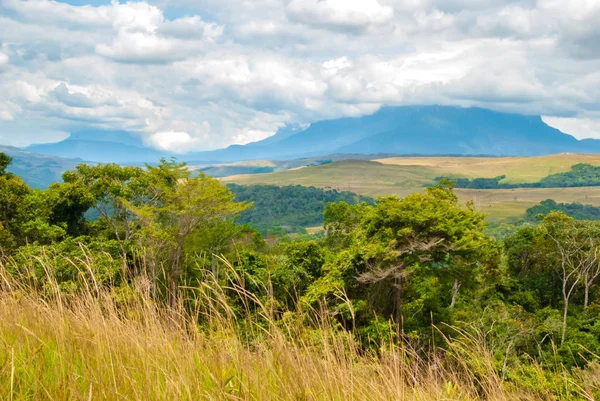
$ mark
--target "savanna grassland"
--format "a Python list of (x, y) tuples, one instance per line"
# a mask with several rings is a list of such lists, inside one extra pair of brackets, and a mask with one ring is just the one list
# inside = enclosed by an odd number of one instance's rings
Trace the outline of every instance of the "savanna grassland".
[[(463, 204), (449, 182), (443, 181), (401, 198), (394, 196), (363, 200), (354, 194), (295, 187), (227, 187), (214, 177), (191, 173), (185, 163), (163, 160), (155, 166), (81, 165), (63, 175), (63, 180), (43, 190), (30, 188), (20, 177), (7, 171), (12, 159), (0, 152), (0, 400), (574, 400), (592, 400), (600, 397), (600, 221), (573, 219), (566, 211), (593, 214), (599, 211), (548, 202), (538, 206), (547, 209), (543, 218), (510, 228), (502, 237), (488, 234), (487, 216), (472, 204)], [(325, 231), (314, 235), (262, 234), (251, 221), (271, 214), (270, 225), (298, 218), (303, 209), (312, 222), (316, 210), (322, 210)], [(244, 215), (257, 206), (256, 215)]]
[[(534, 157), (400, 157), (366, 161), (350, 160), (280, 172), (264, 174), (241, 175), (222, 178), (223, 182), (244, 185), (266, 184), (277, 185), (300, 185), (347, 191), (374, 197), (391, 194), (405, 196), (416, 191), (422, 191), (425, 185), (431, 185), (436, 177), (444, 176), (468, 178), (489, 178), (506, 175), (501, 182), (513, 184), (535, 182), (549, 175), (569, 171), (573, 165), (580, 163), (600, 165), (600, 155), (568, 154)], [(577, 202), (600, 206), (600, 187), (580, 187), (578, 188), (520, 188), (485, 190), (463, 189), (457, 188), (456, 192), (463, 203), (473, 199), (477, 206), (493, 219), (517, 218), (525, 214), (526, 209), (546, 199), (554, 199), (561, 202)]]

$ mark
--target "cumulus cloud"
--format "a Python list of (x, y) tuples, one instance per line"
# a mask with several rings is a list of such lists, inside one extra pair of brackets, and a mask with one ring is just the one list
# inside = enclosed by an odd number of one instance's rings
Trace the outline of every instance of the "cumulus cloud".
[(286, 9), (287, 16), (291, 19), (307, 25), (314, 25), (328, 28), (339, 29), (360, 30), (365, 29), (372, 25), (383, 24), (390, 21), (393, 17), (393, 10), (391, 7), (383, 6), (376, 0), (346, 1), (348, 0), (292, 0), (289, 4)]
[(88, 128), (128, 130), (139, 133), (149, 145), (178, 152), (210, 149), (260, 140), (291, 124), (305, 125), (315, 120), (371, 113), (383, 105), (440, 104), (489, 107), (497, 110), (544, 115), (547, 122), (578, 137), (599, 136), (600, 71), (600, 2), (589, 0), (271, 0), (152, 0), (78, 6), (51, 0), (1, 0), (0, 5), (0, 142), (7, 144), (22, 144), (65, 137), (67, 132)]
[(53, 96), (59, 101), (70, 107), (77, 107), (90, 108), (95, 106), (96, 104), (94, 101), (84, 94), (80, 92), (71, 92), (67, 86), (63, 83), (60, 83), (50, 94)]

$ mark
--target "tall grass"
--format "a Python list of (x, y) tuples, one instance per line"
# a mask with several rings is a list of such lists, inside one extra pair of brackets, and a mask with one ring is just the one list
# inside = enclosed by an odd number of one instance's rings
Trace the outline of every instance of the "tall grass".
[(592, 400), (600, 371), (588, 370), (585, 378), (561, 371), (556, 372), (562, 385), (559, 390), (543, 387), (548, 374), (531, 364), (526, 374), (537, 386), (522, 385), (506, 380), (483, 336), (464, 332), (461, 339), (450, 343), (448, 350), (435, 352), (428, 358), (422, 358), (408, 348), (391, 344), (375, 354), (362, 351), (353, 341), (351, 336), (332, 329), (328, 318), (315, 312), (311, 331), (302, 325), (273, 319), (270, 309), (235, 285), (228, 291), (237, 291), (242, 303), (261, 316), (260, 322), (250, 323), (246, 330), (252, 334), (240, 336), (237, 321), (223, 289), (209, 280), (193, 290), (196, 307), (159, 305), (149, 297), (147, 280), (140, 278), (129, 288), (117, 289), (100, 286), (94, 279), (95, 268), (93, 258), (72, 262), (82, 270), (81, 290), (69, 295), (60, 291), (53, 275), (52, 259), (40, 259), (46, 274), (43, 285), (27, 271), (15, 277), (13, 265), (0, 264), (0, 400), (378, 400), (529, 400), (577, 397)]

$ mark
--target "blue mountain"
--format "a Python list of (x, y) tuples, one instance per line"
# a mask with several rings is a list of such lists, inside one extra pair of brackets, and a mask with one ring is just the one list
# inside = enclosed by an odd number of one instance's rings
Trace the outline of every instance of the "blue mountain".
[(187, 159), (231, 161), (266, 159), (282, 160), (338, 153), (349, 153), (368, 154), (383, 153), (405, 155), (479, 155), (502, 156), (534, 156), (565, 152), (600, 153), (600, 141), (591, 139), (579, 140), (545, 124), (541, 117), (497, 112), (480, 108), (465, 108), (446, 106), (402, 106), (398, 107), (384, 107), (372, 115), (316, 122), (306, 129), (295, 133), (285, 131), (265, 140), (242, 146), (236, 145), (220, 150), (186, 155)]
[(137, 164), (148, 162), (157, 162), (160, 158), (172, 156), (167, 152), (145, 146), (139, 136), (125, 131), (107, 131), (95, 130), (93, 131), (86, 131), (74, 132), (65, 140), (55, 143), (30, 145), (26, 150), (49, 155), (70, 158), (79, 158), (88, 161), (104, 163)]
[[(384, 107), (372, 115), (315, 122), (305, 129), (295, 126), (286, 127), (270, 138), (246, 145), (234, 145), (220, 150), (191, 153), (178, 157), (183, 160), (204, 164), (264, 159), (277, 160), (287, 160), (335, 154), (374, 154), (381, 153), (403, 155), (478, 155), (501, 156), (534, 156), (565, 152), (600, 153), (600, 141), (591, 139), (579, 140), (547, 125), (541, 117), (497, 112), (480, 108), (465, 108), (446, 106), (402, 106), (398, 107)], [(155, 163), (162, 157), (173, 156), (167, 152), (146, 147), (138, 135), (120, 131), (83, 131), (73, 133), (68, 139), (54, 144), (32, 145), (28, 150), (50, 155), (82, 159), (97, 162), (112, 162), (126, 164)]]
[(74, 169), (79, 164), (84, 161), (80, 159), (71, 159), (34, 153), (17, 148), (8, 146), (0, 146), (0, 152), (7, 154), (13, 158), (13, 163), (9, 166), (8, 171), (21, 177), (30, 187), (42, 189), (48, 187), (51, 183), (62, 181), (62, 175), (65, 171)]

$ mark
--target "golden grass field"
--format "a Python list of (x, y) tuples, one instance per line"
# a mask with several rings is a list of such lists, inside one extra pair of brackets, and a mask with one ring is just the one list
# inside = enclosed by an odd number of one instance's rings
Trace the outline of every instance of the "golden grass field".
[(239, 290), (240, 298), (259, 306), (263, 320), (249, 323), (245, 327), (252, 341), (237, 333), (238, 322), (222, 288), (210, 282), (195, 289), (199, 309), (192, 313), (179, 304), (171, 307), (157, 303), (147, 295), (147, 283), (143, 277), (127, 289), (98, 286), (93, 272), (97, 271), (93, 257), (69, 262), (83, 273), (81, 291), (67, 294), (57, 290), (59, 285), (51, 274), (55, 269), (51, 258), (39, 260), (48, 275), (44, 285), (25, 269), (22, 277), (12, 275), (18, 268), (0, 263), (0, 400), (186, 400), (282, 401), (286, 400), (413, 401), (446, 400), (532, 401), (551, 400), (592, 400), (599, 390), (600, 372), (596, 364), (584, 371), (557, 368), (551, 375), (536, 364), (511, 363), (510, 370), (519, 374), (519, 380), (505, 380), (506, 365), (499, 366), (485, 333), (472, 333), (456, 328), (457, 339), (447, 339), (447, 349), (426, 359), (408, 346), (392, 343), (382, 345), (378, 352), (362, 351), (349, 335), (334, 329), (330, 315), (314, 315), (314, 328), (273, 319), (268, 308), (246, 291)]
[(518, 183), (535, 182), (551, 174), (569, 171), (574, 164), (583, 163), (595, 165), (600, 165), (600, 154), (584, 154), (564, 153), (554, 155), (535, 157), (500, 157), (496, 158), (472, 157), (404, 157), (381, 159), (375, 161), (388, 165), (407, 166), (421, 166), (435, 171), (436, 176), (444, 175), (469, 178), (490, 178), (502, 175), (506, 175), (505, 183)]
[[(264, 184), (279, 185), (300, 185), (354, 192), (363, 195), (376, 196), (392, 194), (404, 196), (417, 191), (422, 191), (424, 186), (432, 183), (435, 177), (444, 175), (471, 178), (507, 175), (503, 182), (512, 183), (535, 182), (550, 174), (569, 171), (572, 165), (579, 163), (600, 165), (600, 155), (566, 154), (550, 155), (552, 156), (487, 158), (479, 157), (402, 157), (383, 159), (372, 161), (348, 160), (317, 166), (266, 174), (239, 175), (223, 178), (222, 182), (246, 185)], [(481, 210), (488, 213), (492, 219), (516, 218), (524, 214), (526, 209), (546, 199), (553, 199), (560, 202), (577, 202), (600, 206), (600, 186), (580, 188), (552, 189), (516, 189), (484, 190), (456, 189), (457, 193), (463, 203), (472, 199)]]

